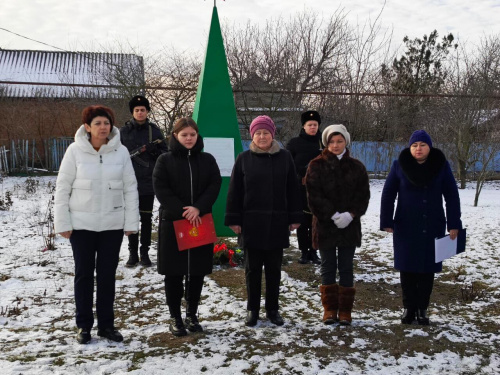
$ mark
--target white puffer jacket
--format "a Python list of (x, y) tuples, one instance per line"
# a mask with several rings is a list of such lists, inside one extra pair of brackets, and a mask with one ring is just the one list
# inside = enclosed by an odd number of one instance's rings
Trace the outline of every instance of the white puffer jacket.
[(61, 163), (56, 183), (54, 219), (55, 231), (57, 233), (74, 230), (104, 231), (121, 229), (128, 231), (137, 232), (139, 228), (139, 209), (137, 183), (134, 171), (127, 148), (121, 144), (119, 130), (114, 126), (109, 136), (109, 142), (96, 151), (92, 146), (88, 139), (84, 124), (75, 133), (75, 142), (69, 146)]

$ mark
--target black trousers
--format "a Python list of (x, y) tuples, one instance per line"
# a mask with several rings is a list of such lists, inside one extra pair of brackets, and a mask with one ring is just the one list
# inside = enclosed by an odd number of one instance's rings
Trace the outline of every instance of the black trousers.
[(299, 250), (306, 251), (312, 250), (312, 214), (304, 212), (303, 218), (302, 222), (300, 226), (297, 230), (297, 236)]
[[(154, 195), (139, 195), (139, 207), (141, 228), (140, 229), (140, 234), (141, 252), (148, 252), (149, 248), (151, 244), (152, 220), (152, 214), (154, 203)], [(130, 251), (137, 252), (139, 247), (139, 233), (128, 235), (129, 246), (128, 246)]]
[(246, 286), (248, 299), (247, 306), (247, 310), (252, 311), (257, 311), (260, 309), (261, 297), (262, 269), (264, 266), (266, 287), (265, 302), (265, 307), (266, 311), (279, 310), (279, 291), (281, 275), (281, 267), (283, 256), (283, 249), (273, 249), (269, 250), (257, 249), (244, 249), (245, 265)]
[(70, 240), (72, 247), (75, 264), (75, 276), (74, 281), (76, 312), (76, 324), (78, 328), (91, 329), (94, 323), (93, 308), (94, 278), (94, 269), (96, 274), (96, 311), (98, 322), (98, 328), (102, 329), (109, 328), (114, 326), (115, 276), (118, 263), (120, 249), (123, 239), (124, 233), (122, 229), (99, 232), (80, 230), (73, 230)]
[(430, 297), (433, 289), (434, 277), (434, 273), (424, 273), (404, 272), (400, 271), (400, 277), (402, 290), (403, 304), (404, 308), (409, 309), (427, 309), (430, 302)]
[[(173, 276), (165, 276), (165, 290), (167, 303), (171, 317), (173, 318), (181, 316), (181, 303), (183, 294), (187, 303), (187, 315), (192, 314), (196, 314), (200, 299), (204, 280), (204, 275), (191, 275), (189, 276), (179, 275)], [(184, 277), (185, 279), (185, 289), (184, 286)]]
[(324, 285), (336, 284), (337, 270), (338, 269), (339, 276), (339, 285), (346, 287), (354, 287), (353, 262), (355, 251), (355, 246), (350, 247), (339, 247), (331, 249), (321, 250), (320, 248), (321, 262), (320, 270), (322, 283)]

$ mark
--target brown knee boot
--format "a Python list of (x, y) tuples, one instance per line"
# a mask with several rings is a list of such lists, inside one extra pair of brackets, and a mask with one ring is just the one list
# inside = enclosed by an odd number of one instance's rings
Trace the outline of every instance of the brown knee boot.
[(339, 286), (339, 321), (341, 325), (350, 325), (352, 321), (351, 313), (353, 306), (355, 294), (355, 287), (347, 287)]
[(321, 299), (324, 310), (324, 312), (322, 320), (324, 324), (332, 324), (337, 321), (338, 303), (339, 302), (338, 298), (339, 284), (331, 284), (329, 285), (320, 285)]

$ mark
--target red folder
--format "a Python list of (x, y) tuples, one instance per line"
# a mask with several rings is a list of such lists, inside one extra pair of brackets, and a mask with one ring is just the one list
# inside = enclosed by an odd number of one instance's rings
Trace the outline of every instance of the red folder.
[(217, 238), (212, 215), (211, 213), (201, 216), (202, 224), (196, 227), (190, 224), (189, 220), (185, 219), (179, 220), (173, 222), (175, 232), (179, 251), (197, 247), (217, 242)]

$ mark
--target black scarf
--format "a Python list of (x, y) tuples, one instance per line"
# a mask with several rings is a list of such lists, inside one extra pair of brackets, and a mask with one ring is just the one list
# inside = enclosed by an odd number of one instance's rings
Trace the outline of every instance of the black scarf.
[(398, 160), (404, 174), (412, 184), (418, 187), (422, 187), (426, 185), (436, 177), (442, 169), (446, 162), (446, 158), (442, 151), (435, 148), (431, 148), (427, 159), (423, 164), (419, 164), (416, 159), (412, 156), (409, 148), (405, 148), (401, 153)]

